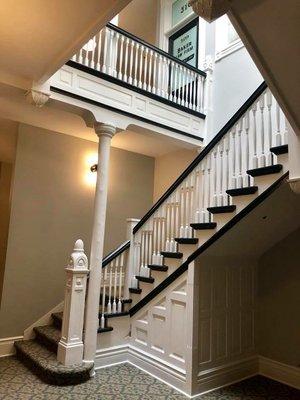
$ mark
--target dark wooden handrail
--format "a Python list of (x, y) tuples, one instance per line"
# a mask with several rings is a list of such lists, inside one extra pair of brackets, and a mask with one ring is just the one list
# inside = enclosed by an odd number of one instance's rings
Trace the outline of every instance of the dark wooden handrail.
[(110, 23), (109, 22), (106, 26), (115, 31), (139, 43), (144, 46), (149, 48), (157, 53), (158, 53), (184, 67), (204, 77), (206, 77), (207, 74), (203, 71), (188, 64), (182, 61), (168, 53), (145, 41), (126, 31), (117, 26), (114, 25)]
[(102, 263), (102, 269), (118, 256), (130, 247), (130, 240), (127, 240), (118, 247), (103, 258)]
[(173, 192), (182, 182), (193, 170), (206, 156), (223, 137), (234, 125), (243, 115), (248, 109), (256, 100), (267, 88), (267, 84), (263, 82), (246, 101), (231, 118), (223, 127), (218, 133), (208, 144), (204, 149), (192, 162), (177, 179), (161, 197), (144, 216), (137, 225), (133, 228), (133, 233), (136, 233), (152, 215), (159, 207)]

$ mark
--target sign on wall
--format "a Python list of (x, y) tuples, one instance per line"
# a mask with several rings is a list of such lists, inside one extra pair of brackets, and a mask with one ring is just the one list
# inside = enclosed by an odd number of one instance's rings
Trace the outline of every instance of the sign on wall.
[(173, 26), (177, 24), (183, 20), (189, 15), (193, 13), (192, 7), (189, 4), (188, 0), (175, 0), (172, 5), (172, 26)]
[(197, 67), (198, 57), (198, 18), (197, 18), (177, 32), (169, 38), (169, 50), (172, 55), (182, 61), (185, 62), (194, 67)]

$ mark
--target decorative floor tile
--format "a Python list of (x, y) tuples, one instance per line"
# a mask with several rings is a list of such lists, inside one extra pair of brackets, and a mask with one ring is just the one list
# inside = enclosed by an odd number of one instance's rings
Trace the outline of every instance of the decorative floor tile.
[[(47, 384), (42, 381), (25, 367), (14, 357), (0, 359), (0, 400), (123, 400), (187, 400), (185, 396), (149, 375), (129, 364), (122, 364), (98, 370), (94, 378), (87, 382), (72, 386), (56, 386)], [(258, 376), (198, 397), (197, 400), (300, 400), (300, 391), (262, 377)]]

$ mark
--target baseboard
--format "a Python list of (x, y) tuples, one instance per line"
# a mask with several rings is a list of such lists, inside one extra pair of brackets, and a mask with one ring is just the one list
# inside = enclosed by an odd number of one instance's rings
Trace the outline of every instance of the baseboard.
[(300, 390), (300, 368), (281, 363), (265, 357), (259, 355), (259, 374), (274, 380), (285, 384)]
[(190, 397), (186, 392), (186, 378), (185, 371), (179, 368), (137, 348), (131, 345), (121, 345), (97, 351), (95, 361), (95, 370), (127, 362), (151, 375), (185, 395), (189, 398)]
[(18, 337), (13, 337), (0, 339), (0, 358), (3, 357), (11, 356), (11, 355), (15, 354), (14, 343), (15, 341), (24, 339), (23, 338), (23, 336), (16, 336)]
[(202, 371), (198, 375), (198, 392), (193, 396), (197, 396), (237, 382), (258, 374), (258, 359), (256, 355), (254, 355), (249, 357), (227, 364)]

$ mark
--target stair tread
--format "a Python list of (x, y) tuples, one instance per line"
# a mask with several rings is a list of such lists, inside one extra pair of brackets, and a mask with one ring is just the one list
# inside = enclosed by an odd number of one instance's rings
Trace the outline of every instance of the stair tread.
[(199, 240), (197, 239), (199, 238), (176, 238), (174, 239), (177, 243), (182, 244), (197, 244)]
[(258, 190), (258, 186), (249, 186), (247, 187), (231, 189), (226, 190), (226, 193), (231, 196), (238, 196), (255, 194)]
[(108, 327), (101, 328), (99, 327), (97, 331), (99, 333), (103, 333), (113, 331), (113, 327), (107, 326)]
[(34, 331), (36, 334), (41, 336), (45, 338), (54, 344), (58, 344), (61, 338), (61, 330), (56, 327), (53, 325), (48, 325), (46, 326), (42, 326), (34, 327)]
[[(105, 318), (109, 318), (120, 317), (129, 315), (129, 311), (121, 311), (123, 312), (111, 313), (106, 313), (104, 314)], [(100, 314), (101, 316), (101, 313)]]
[(142, 291), (142, 289), (138, 288), (129, 288), (129, 292), (131, 293), (140, 294)]
[(249, 170), (247, 170), (247, 174), (253, 177), (261, 176), (266, 175), (277, 173), (279, 173), (282, 169), (282, 165), (280, 164), (276, 164), (270, 166), (262, 167)]
[(234, 205), (229, 205), (227, 206), (222, 206), (208, 207), (207, 210), (211, 213), (213, 214), (228, 213), (232, 212), (236, 210), (236, 206)]
[(202, 230), (215, 229), (217, 225), (218, 224), (214, 222), (211, 222), (207, 223), (191, 223), (190, 225), (193, 229), (198, 230)]
[(52, 313), (52, 318), (54, 318), (58, 320), (62, 321), (63, 316), (63, 312), (60, 312), (56, 313)]
[(83, 364), (76, 364), (69, 366), (62, 365), (57, 359), (56, 354), (50, 351), (35, 340), (23, 340), (15, 342), (15, 347), (17, 351), (17, 355), (23, 360), (29, 362), (36, 372), (42, 374), (45, 379), (53, 381), (58, 381), (62, 384), (66, 384), (74, 380), (82, 381), (89, 379), (89, 373), (92, 368), (92, 365)]
[(168, 270), (168, 266), (164, 265), (151, 264), (147, 266), (149, 267), (148, 268), (152, 270), (157, 271), (166, 272)]
[(288, 153), (289, 149), (288, 148), (288, 144), (284, 144), (284, 145), (275, 146), (270, 148), (270, 151), (276, 155), (279, 155)]
[(164, 251), (160, 253), (162, 255), (167, 258), (175, 258), (179, 259), (183, 257), (183, 253), (179, 252), (168, 252)]
[(154, 282), (154, 278), (151, 277), (137, 276), (136, 275), (136, 279), (142, 282), (147, 283), (152, 283)]
[[(128, 304), (132, 303), (132, 299), (128, 298), (130, 299), (121, 299), (121, 303), (124, 304)], [(106, 306), (109, 301), (109, 296), (106, 295), (105, 298), (105, 305), (106, 303)], [(102, 293), (100, 296), (100, 302), (102, 305)], [(111, 303), (114, 299), (114, 297), (112, 296), (110, 297)]]

